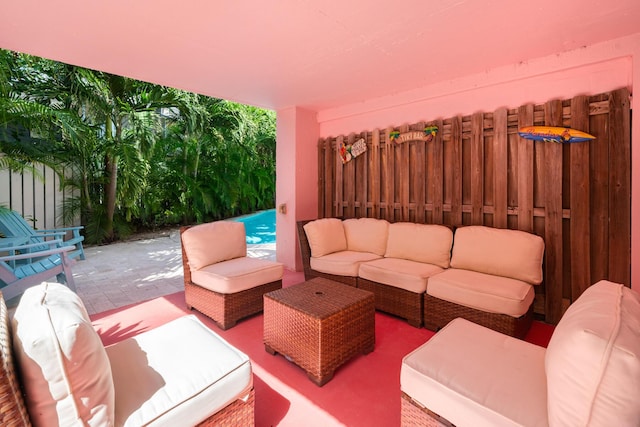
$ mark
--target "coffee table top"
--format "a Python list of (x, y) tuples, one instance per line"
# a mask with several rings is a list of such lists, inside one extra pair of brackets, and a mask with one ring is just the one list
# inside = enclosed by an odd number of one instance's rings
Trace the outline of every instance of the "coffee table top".
[(303, 312), (310, 316), (318, 318), (325, 318), (337, 313), (350, 305), (357, 303), (368, 298), (374, 298), (373, 293), (359, 289), (324, 278), (318, 277), (302, 283), (273, 291), (265, 294), (264, 298), (270, 298), (280, 303)]

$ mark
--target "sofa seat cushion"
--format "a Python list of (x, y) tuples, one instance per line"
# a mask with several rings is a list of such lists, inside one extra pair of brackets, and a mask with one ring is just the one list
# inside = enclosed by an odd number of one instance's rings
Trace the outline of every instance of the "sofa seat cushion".
[(340, 251), (320, 257), (310, 257), (310, 265), (312, 269), (323, 273), (336, 275), (357, 277), (359, 269), (360, 263), (369, 261), (381, 258), (381, 256), (370, 252), (344, 251)]
[(483, 226), (467, 226), (456, 229), (451, 260), (451, 267), (461, 269), (471, 270), (493, 275), (509, 277), (532, 284), (539, 284), (542, 280), (542, 267), (544, 251), (544, 240), (539, 236), (518, 230), (500, 229)]
[(419, 262), (438, 265), (443, 268), (448, 268), (450, 264), (450, 256), (453, 238), (453, 233), (448, 227), (440, 225), (428, 224), (420, 224), (407, 222), (391, 223), (389, 229), (389, 234), (385, 257), (396, 258), (400, 258)]
[(431, 277), (427, 288), (427, 294), (440, 299), (486, 312), (510, 315), (517, 318), (527, 313), (535, 297), (533, 286), (523, 281), (471, 271), (451, 268)]
[(546, 356), (546, 371), (548, 386), (548, 401), (549, 421), (551, 425), (624, 426), (640, 425), (640, 407), (638, 400), (640, 389), (640, 294), (619, 284), (602, 280), (590, 287), (570, 306), (556, 327), (548, 346)]
[(112, 425), (114, 418), (114, 388), (109, 360), (99, 337), (92, 325), (81, 299), (64, 285), (46, 282), (26, 290), (20, 300), (12, 319), (14, 348), (29, 414), (34, 425), (50, 425), (73, 426), (78, 425), (95, 426)]
[(192, 272), (192, 282), (202, 287), (218, 293), (227, 294), (235, 293), (256, 287), (257, 286), (283, 279), (283, 264), (258, 258), (242, 257), (217, 263)]
[(389, 224), (386, 220), (370, 218), (352, 218), (343, 221), (343, 225), (347, 243), (347, 250), (365, 252), (371, 252), (383, 256), (386, 250)]
[(400, 376), (401, 390), (418, 402), (457, 426), (547, 426), (547, 414), (546, 383), (544, 369), (544, 348), (510, 337), (458, 317), (449, 323), (426, 343), (403, 358)]
[(372, 281), (399, 288), (416, 293), (423, 293), (426, 291), (428, 278), (433, 275), (443, 271), (443, 268), (438, 266), (404, 259), (388, 258), (384, 258), (360, 264), (359, 273), (359, 277)]
[(246, 235), (244, 223), (232, 221), (217, 221), (198, 225), (191, 227), (183, 232), (181, 237), (184, 249), (189, 261), (189, 265), (192, 270), (197, 270), (209, 265), (227, 260), (246, 256)]
[(312, 257), (320, 257), (332, 253), (347, 250), (347, 243), (342, 220), (335, 218), (323, 218), (306, 223), (303, 227), (309, 244)]
[(112, 367), (116, 401), (116, 426), (168, 425), (195, 425), (238, 398), (247, 395), (252, 386), (252, 373), (249, 358), (206, 327), (194, 315), (182, 317), (156, 328), (110, 346), (106, 350)]

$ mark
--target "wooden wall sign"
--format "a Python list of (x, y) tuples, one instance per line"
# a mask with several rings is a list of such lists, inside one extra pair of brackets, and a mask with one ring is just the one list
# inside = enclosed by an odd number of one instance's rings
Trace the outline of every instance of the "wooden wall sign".
[(438, 128), (437, 126), (427, 126), (424, 131), (410, 131), (401, 133), (400, 131), (394, 131), (390, 132), (389, 136), (390, 140), (395, 142), (399, 144), (410, 141), (421, 141), (428, 142), (432, 141), (433, 137), (437, 134)]
[(364, 138), (361, 138), (352, 144), (345, 144), (343, 141), (340, 146), (339, 153), (341, 157), (343, 164), (344, 164), (350, 161), (354, 158), (365, 152), (367, 148)]

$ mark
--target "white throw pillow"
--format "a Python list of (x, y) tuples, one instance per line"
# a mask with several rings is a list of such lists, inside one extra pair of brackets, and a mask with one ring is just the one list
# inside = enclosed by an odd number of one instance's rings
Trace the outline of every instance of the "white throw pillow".
[(56, 283), (43, 283), (25, 291), (15, 312), (13, 320), (13, 338), (16, 360), (20, 368), (21, 382), (25, 390), (27, 409), (34, 425), (47, 426), (53, 425), (68, 426), (104, 426), (113, 425), (115, 416), (114, 399), (114, 388), (109, 360), (99, 337), (92, 325), (82, 301), (76, 294), (63, 285)]
[(189, 267), (194, 270), (198, 270), (209, 265), (228, 260), (246, 256), (246, 236), (244, 223), (235, 221), (217, 221), (194, 226), (182, 232), (182, 244), (186, 253), (189, 263)]
[(545, 368), (547, 376), (547, 390), (549, 425), (614, 426), (636, 426), (640, 420), (640, 407), (638, 400), (640, 389), (640, 294), (622, 285), (603, 280), (591, 286), (569, 307), (556, 328), (549, 343), (545, 357)]
[(309, 222), (303, 227), (307, 236), (311, 252), (311, 257), (320, 257), (335, 252), (347, 250), (347, 244), (342, 220), (335, 218), (325, 218)]

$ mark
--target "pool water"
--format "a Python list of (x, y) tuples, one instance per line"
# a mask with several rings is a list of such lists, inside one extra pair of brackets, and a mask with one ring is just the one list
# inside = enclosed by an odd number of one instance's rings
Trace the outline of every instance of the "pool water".
[(259, 244), (276, 243), (276, 222), (275, 209), (271, 209), (262, 211), (252, 214), (234, 218), (234, 221), (242, 222), (245, 224), (246, 234), (246, 244)]

